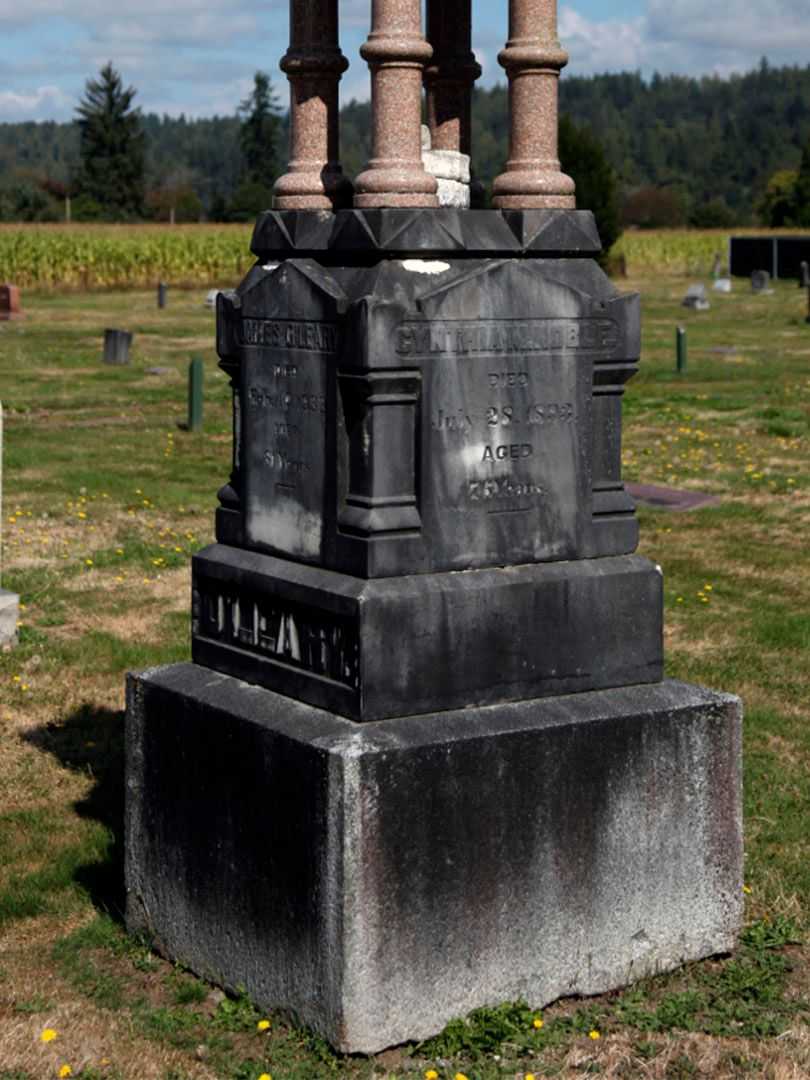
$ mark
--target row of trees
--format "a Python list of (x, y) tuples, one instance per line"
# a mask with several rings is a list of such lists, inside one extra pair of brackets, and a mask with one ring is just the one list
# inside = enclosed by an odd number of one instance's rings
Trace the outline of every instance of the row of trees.
[[(727, 79), (657, 76), (647, 83), (638, 73), (562, 79), (561, 157), (565, 168), (577, 178), (581, 202), (620, 225), (727, 227), (759, 220), (772, 225), (805, 225), (810, 214), (810, 67), (771, 69), (764, 61), (756, 71)], [(64, 196), (72, 195), (74, 217), (153, 218), (248, 220), (269, 203), (271, 186), (283, 163), (287, 124), (266, 73), (256, 73), (253, 90), (233, 116), (194, 120), (143, 115), (133, 107), (134, 89), (125, 87), (110, 63), (90, 82), (77, 111), (77, 123), (0, 125), (0, 219), (40, 220), (62, 216)], [(508, 93), (503, 86), (475, 93), (473, 112), (474, 164), (478, 177), (488, 186), (501, 170), (508, 153)], [(341, 110), (342, 160), (349, 176), (361, 171), (369, 157), (370, 107), (353, 100)]]
[[(144, 118), (133, 104), (137, 91), (132, 87), (125, 87), (119, 74), (109, 62), (95, 79), (89, 79), (76, 112), (76, 147), (69, 146), (65, 158), (67, 179), (43, 176), (32, 167), (15, 170), (17, 175), (0, 187), (0, 220), (48, 221), (62, 219), (68, 205), (71, 218), (80, 221), (133, 221), (145, 219), (195, 221), (206, 215), (205, 196), (209, 216), (217, 220), (249, 221), (271, 203), (273, 179), (281, 169), (279, 153), (283, 124), (268, 74), (257, 71), (252, 92), (240, 105), (234, 122), (227, 123), (227, 147), (235, 164), (226, 196), (220, 188), (199, 191), (199, 170), (175, 164), (149, 186), (147, 175), (147, 148), (155, 139), (156, 117)], [(47, 125), (52, 136), (60, 125)]]

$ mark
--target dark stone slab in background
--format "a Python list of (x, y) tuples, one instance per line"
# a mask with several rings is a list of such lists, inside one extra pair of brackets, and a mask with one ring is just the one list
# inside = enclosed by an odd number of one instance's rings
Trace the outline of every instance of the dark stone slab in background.
[(738, 699), (674, 682), (361, 725), (193, 665), (182, 664), (130, 678), (127, 718), (126, 888), (128, 929), (147, 934), (167, 956), (223, 986), (244, 988), (259, 1005), (287, 1009), (344, 1052), (370, 1052), (436, 1034), (449, 1020), (482, 1005), (524, 997), (537, 1008), (563, 995), (596, 994), (734, 947), (742, 916), (741, 715)]
[(194, 619), (192, 645), (194, 661), (362, 721), (660, 680), (663, 672), (662, 619), (662, 579), (659, 567), (638, 556), (427, 575), (401, 576), (369, 581), (215, 544), (193, 558)]
[(626, 483), (625, 487), (628, 493), (636, 500), (658, 508), (676, 511), (685, 511), (697, 509), (706, 506), (719, 505), (721, 501), (719, 497), (706, 493), (646, 484)]

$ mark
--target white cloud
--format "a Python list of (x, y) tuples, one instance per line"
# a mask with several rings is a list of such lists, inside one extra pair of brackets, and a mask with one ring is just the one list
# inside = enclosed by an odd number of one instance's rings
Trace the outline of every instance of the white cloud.
[(772, 64), (807, 63), (810, 52), (810, 0), (774, 0), (768, 5), (757, 5), (748, 0), (727, 0), (712, 7), (703, 0), (648, 0), (646, 13), (631, 19), (590, 20), (579, 13), (574, 0), (573, 6), (562, 5), (560, 12), (560, 38), (571, 55), (571, 73), (582, 74), (603, 71), (633, 70), (670, 72), (727, 74), (733, 71), (749, 70), (766, 54)]
[(47, 85), (26, 93), (0, 89), (0, 120), (13, 121), (49, 118), (55, 114), (62, 114), (73, 105), (73, 101), (57, 86)]
[(559, 34), (561, 42), (570, 55), (570, 70), (572, 74), (588, 74), (598, 72), (622, 70), (635, 70), (643, 64), (645, 43), (645, 20), (643, 16), (623, 21), (614, 19), (598, 22), (585, 18), (573, 8), (566, 5), (561, 7), (559, 18)]

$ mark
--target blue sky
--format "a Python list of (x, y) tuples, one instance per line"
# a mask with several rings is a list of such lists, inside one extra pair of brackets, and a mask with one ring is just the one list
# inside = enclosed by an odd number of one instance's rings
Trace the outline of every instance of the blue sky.
[[(286, 98), (278, 61), (286, 46), (288, 0), (22, 0), (0, 0), (0, 121), (69, 119), (86, 81), (109, 59), (138, 90), (137, 102), (144, 110), (196, 116), (231, 114), (250, 88), (255, 69), (269, 70)], [(764, 54), (773, 65), (810, 63), (810, 0), (771, 0), (768, 4), (738, 0), (560, 0), (560, 37), (572, 57), (568, 72), (579, 74), (624, 70), (724, 74), (751, 69)], [(357, 51), (368, 29), (370, 0), (340, 0), (343, 49), (352, 64), (343, 84), (344, 99), (368, 97), (368, 75)], [(475, 49), (484, 68), (484, 85), (503, 79), (496, 57), (507, 33), (507, 0), (475, 0)]]

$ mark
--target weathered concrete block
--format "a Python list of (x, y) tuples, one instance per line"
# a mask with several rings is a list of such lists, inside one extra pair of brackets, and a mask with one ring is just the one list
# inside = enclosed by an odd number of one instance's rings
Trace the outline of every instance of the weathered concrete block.
[(19, 610), (19, 596), (7, 590), (0, 589), (0, 647), (17, 643)]
[(163, 952), (223, 986), (244, 986), (258, 1004), (287, 1009), (345, 1052), (370, 1052), (438, 1032), (449, 1019), (481, 1005), (524, 997), (537, 1008), (567, 994), (594, 994), (733, 947), (742, 914), (741, 707), (737, 698), (674, 682), (360, 724), (192, 664), (182, 664), (130, 677), (127, 719), (126, 885), (128, 926), (152, 935)]

